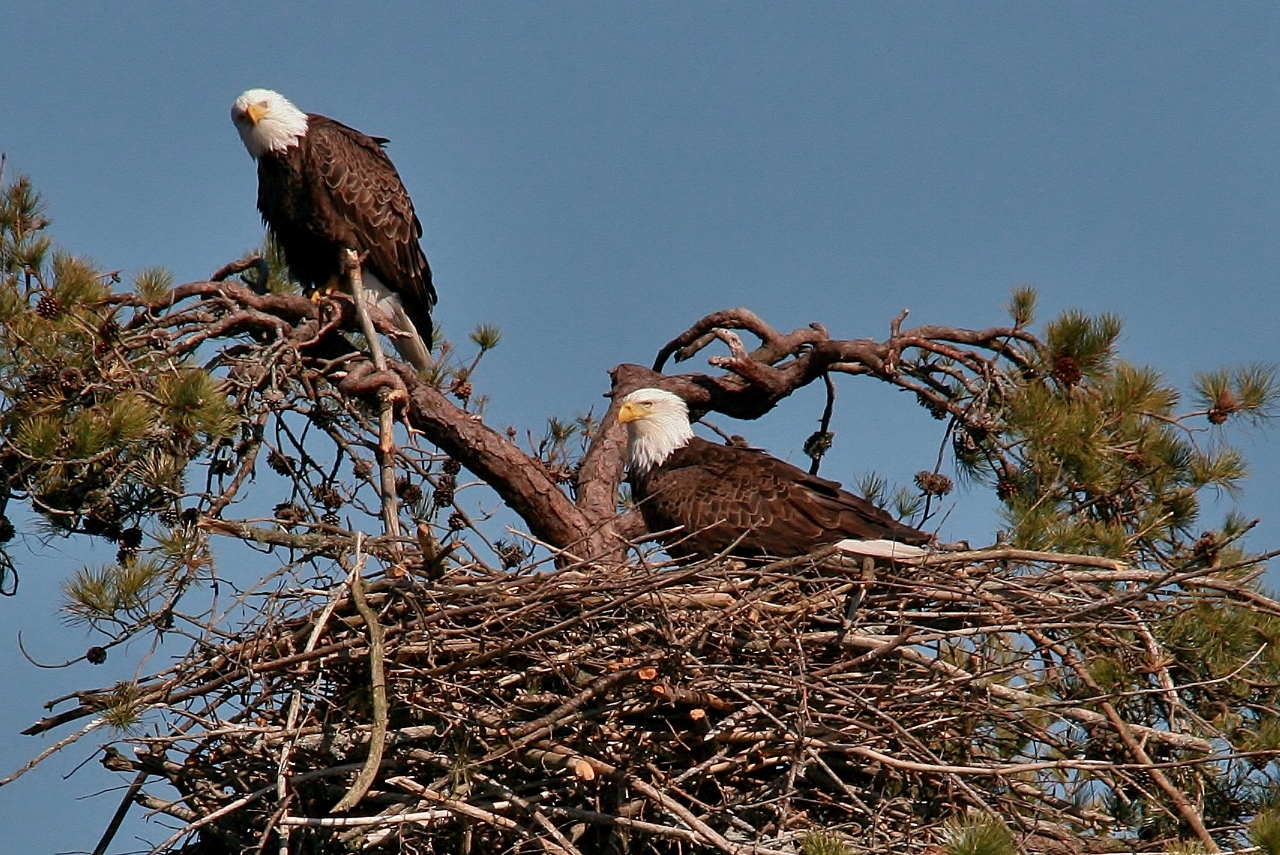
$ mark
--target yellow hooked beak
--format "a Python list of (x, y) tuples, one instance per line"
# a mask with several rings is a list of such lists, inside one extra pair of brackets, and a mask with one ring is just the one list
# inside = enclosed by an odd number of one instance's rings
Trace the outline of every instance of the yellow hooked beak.
[(267, 107), (265, 103), (260, 102), (249, 104), (242, 114), (248, 121), (251, 125), (255, 125), (267, 114)]
[(644, 405), (631, 401), (627, 401), (620, 407), (617, 417), (620, 424), (625, 424), (643, 418), (646, 414)]

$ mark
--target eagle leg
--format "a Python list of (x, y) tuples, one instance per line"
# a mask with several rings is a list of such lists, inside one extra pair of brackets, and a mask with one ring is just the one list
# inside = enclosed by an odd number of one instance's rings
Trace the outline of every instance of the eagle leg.
[(341, 285), (341, 278), (337, 275), (333, 275), (325, 284), (314, 289), (309, 296), (311, 300), (318, 303), (322, 300), (336, 297), (347, 296)]

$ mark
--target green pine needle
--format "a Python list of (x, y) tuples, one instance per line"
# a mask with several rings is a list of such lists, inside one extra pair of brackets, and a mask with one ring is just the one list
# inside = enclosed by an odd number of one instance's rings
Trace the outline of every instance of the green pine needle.
[(1196, 486), (1213, 486), (1224, 490), (1234, 496), (1240, 492), (1240, 482), (1246, 478), (1248, 473), (1247, 466), (1243, 455), (1238, 449), (1228, 446), (1223, 446), (1193, 455), (1190, 462), (1190, 482)]
[(10, 250), (8, 262), (4, 267), (15, 272), (28, 269), (38, 271), (44, 268), (53, 246), (52, 240), (46, 236), (31, 236), (13, 244)]
[(55, 252), (53, 260), (53, 268), (55, 279), (53, 295), (63, 306), (72, 307), (99, 302), (109, 296), (110, 290), (103, 278), (103, 274), (86, 259), (63, 252)]
[(1034, 288), (1025, 284), (1014, 289), (1006, 306), (1015, 326), (1020, 328), (1028, 326), (1033, 323), (1038, 295)]
[(947, 855), (1019, 855), (1019, 849), (1011, 832), (997, 817), (972, 812), (960, 818), (954, 818), (948, 822), (948, 828), (943, 847)]
[(134, 287), (143, 300), (150, 304), (159, 304), (167, 298), (174, 285), (174, 278), (172, 273), (164, 268), (156, 267), (149, 267), (141, 270), (134, 276), (133, 281)]
[(1185, 840), (1183, 841), (1176, 841), (1165, 846), (1164, 851), (1165, 855), (1205, 855), (1207, 851), (1203, 844), (1197, 840)]
[(263, 289), (259, 284), (259, 289), (274, 294), (301, 293), (302, 288), (292, 277), (280, 245), (268, 231), (264, 237), (263, 244), (250, 254), (265, 258), (268, 268), (268, 278)]
[(140, 617), (158, 591), (158, 586), (164, 575), (163, 567), (148, 558), (138, 558), (130, 566), (108, 565), (95, 568), (86, 567), (79, 570), (63, 584), (63, 592), (67, 600), (63, 608), (73, 622), (95, 623), (102, 620), (124, 621), (129, 616)]
[(801, 841), (801, 855), (858, 855), (855, 850), (845, 842), (841, 836), (833, 832), (816, 831), (806, 834)]
[(140, 722), (143, 709), (139, 690), (136, 684), (131, 682), (118, 683), (107, 700), (101, 716), (111, 728), (119, 733), (128, 733), (134, 731)]
[(239, 416), (227, 399), (220, 382), (201, 369), (180, 369), (162, 375), (159, 380), (156, 393), (165, 420), (179, 435), (189, 437), (201, 434), (213, 439), (231, 436), (239, 425)]
[(881, 475), (873, 471), (869, 471), (860, 476), (856, 482), (856, 492), (872, 504), (882, 505), (887, 493), (888, 485), (887, 480)]
[(155, 407), (139, 393), (126, 391), (109, 400), (102, 408), (101, 415), (107, 435), (108, 444), (123, 446), (137, 442), (143, 439), (157, 422), (160, 416)]
[(900, 486), (894, 493), (891, 502), (896, 516), (900, 519), (908, 519), (921, 512), (924, 507), (924, 497), (917, 491), (905, 486)]
[(1259, 813), (1248, 826), (1247, 835), (1251, 844), (1257, 847), (1262, 855), (1280, 855), (1280, 811), (1272, 809)]
[(62, 442), (62, 421), (53, 415), (37, 415), (18, 420), (13, 437), (13, 444), (24, 454), (34, 459), (47, 460), (55, 458)]
[(1106, 314), (1093, 318), (1077, 310), (1066, 312), (1047, 325), (1045, 334), (1051, 369), (1057, 359), (1065, 357), (1074, 360), (1084, 377), (1093, 377), (1103, 372), (1110, 366), (1115, 344), (1123, 325), (1118, 316)]
[(112, 617), (116, 612), (118, 606), (114, 587), (111, 583), (111, 573), (114, 568), (108, 566), (99, 568), (82, 568), (63, 584), (63, 592), (69, 601), (63, 608), (75, 617), (89, 620)]
[(495, 325), (489, 324), (479, 324), (472, 332), (469, 336), (472, 342), (478, 346), (482, 351), (487, 351), (497, 347), (500, 341), (501, 336), (499, 328)]
[(1277, 379), (1277, 366), (1273, 364), (1263, 364), (1259, 363), (1237, 368), (1234, 373), (1235, 388), (1243, 409), (1258, 420), (1268, 419), (1274, 416), (1277, 403), (1280, 398), (1280, 384)]

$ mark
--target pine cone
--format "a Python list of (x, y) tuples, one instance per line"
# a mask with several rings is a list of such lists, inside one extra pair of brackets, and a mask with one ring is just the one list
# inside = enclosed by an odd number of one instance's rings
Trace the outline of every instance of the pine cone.
[(524, 551), (519, 544), (509, 544), (499, 541), (494, 544), (504, 569), (510, 570), (519, 566), (526, 556)]
[(1129, 452), (1124, 455), (1124, 460), (1126, 464), (1136, 469), (1145, 469), (1149, 464), (1146, 456), (1138, 452)]
[(277, 504), (273, 509), (273, 515), (283, 526), (287, 528), (306, 519), (307, 515), (305, 510), (299, 506), (291, 502), (285, 502)]
[(62, 307), (59, 301), (49, 293), (41, 296), (35, 308), (36, 313), (43, 318), (52, 320), (58, 316), (62, 311)]
[(0, 515), (0, 544), (7, 543), (13, 539), (16, 534), (16, 530), (13, 524), (6, 515)]
[(952, 492), (954, 486), (951, 478), (943, 474), (926, 471), (920, 471), (915, 476), (914, 481), (925, 495), (943, 496)]
[(83, 389), (86, 384), (85, 376), (80, 369), (73, 367), (69, 367), (60, 372), (59, 377), (59, 384), (62, 390), (69, 395), (73, 395), (78, 393)]
[(114, 500), (107, 498), (89, 510), (88, 516), (95, 520), (113, 525), (115, 529), (113, 537), (119, 537), (119, 528), (118, 523), (122, 516), (121, 508)]
[(448, 518), (447, 524), (450, 530), (455, 531), (460, 531), (466, 528), (468, 524), (465, 516), (460, 511), (454, 511)]
[(59, 369), (53, 366), (44, 366), (34, 371), (28, 375), (24, 383), (24, 390), (28, 395), (35, 396), (51, 387), (58, 379), (60, 373)]
[(340, 493), (332, 484), (323, 483), (314, 487), (311, 492), (315, 500), (329, 508), (337, 508), (343, 505), (343, 499)]
[(925, 408), (935, 420), (944, 420), (950, 414), (945, 406), (921, 393), (916, 393), (918, 403)]
[(107, 658), (107, 650), (100, 646), (93, 646), (86, 651), (85, 658), (90, 664), (97, 665), (103, 664)]
[(421, 500), (423, 495), (421, 487), (406, 476), (402, 476), (396, 479), (395, 487), (397, 496), (404, 502), (408, 504), (415, 504)]
[(1054, 360), (1053, 376), (1057, 381), (1065, 386), (1073, 386), (1082, 380), (1082, 373), (1078, 362), (1070, 356), (1060, 355)]
[(1221, 548), (1221, 545), (1216, 533), (1212, 531), (1205, 531), (1195, 543), (1193, 547), (1193, 551), (1196, 556), (1206, 561), (1211, 562), (1215, 560)]
[(328, 409), (318, 407), (311, 410), (308, 415), (311, 421), (318, 427), (322, 429), (326, 429), (332, 426), (336, 420), (336, 414)]
[(441, 468), (444, 473), (453, 476), (459, 474), (462, 468), (460, 462), (452, 458), (448, 458), (442, 463)]
[(821, 459), (833, 444), (834, 433), (829, 431), (816, 431), (807, 438), (803, 445), (803, 452), (812, 459)]
[(293, 462), (287, 457), (279, 451), (273, 450), (269, 453), (267, 462), (269, 467), (277, 473), (283, 476), (291, 476), (293, 473)]
[(1208, 410), (1207, 417), (1210, 422), (1215, 425), (1222, 425), (1232, 414), (1241, 411), (1241, 405), (1232, 392), (1227, 389), (1223, 389), (1216, 395), (1212, 405)]

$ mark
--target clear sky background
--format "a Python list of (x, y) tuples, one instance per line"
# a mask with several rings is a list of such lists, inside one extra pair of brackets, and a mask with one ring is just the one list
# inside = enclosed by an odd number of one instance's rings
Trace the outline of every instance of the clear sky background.
[[(783, 331), (819, 320), (838, 338), (885, 337), (892, 316), (909, 307), (912, 321), (978, 327), (1001, 323), (1010, 289), (1029, 282), (1041, 291), (1041, 321), (1068, 307), (1124, 317), (1123, 356), (1156, 366), (1185, 390), (1195, 371), (1257, 360), (1277, 362), (1280, 315), (1280, 5), (1272, 3), (684, 3), (7, 3), (0, 11), (0, 151), (44, 193), (60, 244), (113, 270), (165, 265), (182, 281), (202, 279), (261, 240), (254, 169), (227, 116), (231, 101), (246, 87), (276, 88), (300, 106), (392, 140), (389, 151), (416, 202), (440, 297), (436, 320), (457, 340), (481, 321), (499, 324), (504, 337), (475, 382), (492, 400), (490, 423), (539, 429), (546, 417), (599, 409), (613, 364), (651, 361), (657, 348), (708, 311), (747, 305)], [(0, 778), (54, 740), (17, 736), (60, 693), (128, 678), (143, 649), (130, 649), (100, 669), (36, 670), (17, 651), (17, 631), (34, 657), (52, 662), (81, 654), (91, 638), (59, 622), (57, 584), (79, 563), (111, 560), (72, 541), (43, 545), (28, 537), (14, 550), (23, 577), (19, 597), (0, 601)], [(118, 802), (120, 780), (93, 762), (63, 781), (104, 734), (0, 791), (0, 851), (89, 851)], [(835, 446), (822, 473), (848, 481), (872, 467), (903, 483), (935, 459), (941, 426), (907, 399), (864, 379), (841, 380)], [(1264, 520), (1248, 542), (1258, 550), (1280, 546), (1280, 439), (1273, 430), (1235, 434), (1254, 470), (1236, 507)], [(821, 395), (811, 389), (760, 423), (726, 426), (792, 460), (821, 412)], [(958, 494), (943, 538), (988, 542), (996, 525), (987, 495)], [(111, 851), (132, 851), (168, 832), (131, 820)]]

